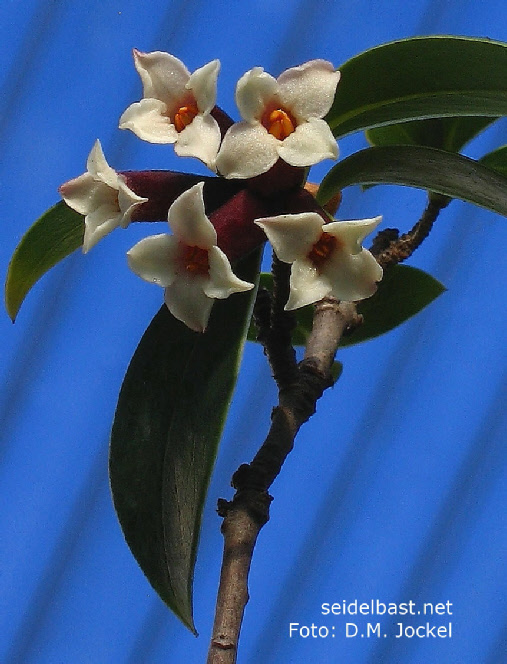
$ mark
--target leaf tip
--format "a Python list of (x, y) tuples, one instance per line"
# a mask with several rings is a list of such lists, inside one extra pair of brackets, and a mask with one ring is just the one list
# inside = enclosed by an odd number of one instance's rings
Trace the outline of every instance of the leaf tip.
[(5, 286), (5, 291), (4, 302), (6, 311), (13, 324), (15, 322), (22, 302), (17, 302), (10, 291), (9, 275), (8, 275)]
[(173, 613), (190, 632), (197, 638), (199, 635), (196, 629), (193, 617), (193, 612), (191, 606), (184, 606), (178, 605), (178, 603), (174, 597), (169, 601), (159, 593), (163, 600)]

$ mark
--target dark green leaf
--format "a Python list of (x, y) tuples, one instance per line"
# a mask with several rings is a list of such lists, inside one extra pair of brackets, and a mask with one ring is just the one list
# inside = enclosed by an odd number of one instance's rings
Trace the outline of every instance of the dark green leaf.
[[(358, 303), (358, 312), (364, 316), (364, 322), (349, 335), (343, 336), (340, 343), (341, 347), (357, 344), (385, 333), (396, 327), (423, 309), (445, 290), (442, 284), (426, 273), (416, 268), (408, 266), (396, 265), (387, 269), (375, 295)], [(294, 346), (305, 345), (312, 328), (313, 320), (313, 306), (308, 306), (295, 311), (297, 322), (292, 338)], [(263, 272), (262, 278), (263, 286), (271, 291), (272, 285), (271, 274)], [(256, 341), (255, 327), (251, 326), (248, 337), (252, 341)]]
[(487, 154), (480, 159), (479, 162), (487, 167), (496, 171), (500, 173), (505, 177), (507, 177), (507, 145), (505, 145)]
[(458, 198), (507, 216), (507, 178), (477, 162), (464, 156), (426, 147), (402, 145), (367, 148), (350, 156), (333, 167), (324, 179), (317, 194), (317, 199), (322, 206), (336, 193), (347, 186), (357, 184), (398, 184), (426, 189), (453, 198)]
[(497, 118), (481, 117), (462, 117), (454, 118), (449, 117), (445, 118), (434, 118), (378, 127), (367, 130), (366, 135), (367, 139), (371, 145), (379, 146), (392, 145), (418, 145), (437, 148), (451, 152), (460, 152), (464, 146), (488, 126), (497, 120)]
[[(254, 295), (252, 290), (214, 303), (208, 328), (204, 335), (192, 332), (162, 307), (144, 334), (127, 371), (120, 394), (112, 431), (110, 453), (110, 479), (115, 507), (126, 539), (139, 565), (158, 594), (190, 630), (195, 633), (192, 611), (192, 583), (203, 507), (221, 433), (236, 380)], [(234, 269), (241, 278), (254, 282), (257, 278), (260, 254), (257, 250)]]
[(394, 265), (384, 271), (384, 275), (374, 296), (358, 303), (358, 312), (363, 315), (365, 322), (349, 335), (342, 338), (340, 346), (347, 346), (359, 343), (383, 334), (398, 326), (423, 309), (446, 290), (444, 286), (430, 275), (414, 267), (402, 265)]
[(339, 68), (342, 74), (333, 105), (326, 119), (336, 137), (377, 126), (434, 117), (478, 116), (499, 117), (507, 114), (507, 44), (486, 39), (445, 36), (431, 36), (412, 38), (388, 43), (368, 50), (347, 61)]
[(5, 301), (7, 311), (13, 322), (27, 293), (43, 274), (64, 258), (82, 245), (84, 233), (84, 217), (73, 210), (61, 201), (44, 213), (29, 229), (22, 238), (15, 251), (10, 262), (5, 287)]

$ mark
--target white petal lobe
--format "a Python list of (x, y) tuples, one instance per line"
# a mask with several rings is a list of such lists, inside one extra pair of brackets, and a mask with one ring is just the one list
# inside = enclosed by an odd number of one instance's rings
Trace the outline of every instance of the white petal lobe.
[(263, 228), (278, 258), (284, 262), (291, 263), (299, 258), (304, 258), (310, 251), (313, 245), (319, 238), (322, 232), (323, 219), (317, 213), (303, 213), (294, 215), (290, 214), (256, 220), (256, 224)]
[(309, 121), (299, 125), (294, 132), (287, 137), (281, 144), (279, 148), (279, 154), (282, 159), (291, 165), (300, 167), (314, 165), (325, 159), (336, 159), (338, 155), (338, 147), (335, 139), (328, 125), (324, 120), (317, 119), (313, 119)]
[(188, 81), (185, 87), (193, 92), (199, 111), (204, 114), (210, 113), (216, 103), (217, 80), (220, 69), (220, 64), (219, 60), (214, 60), (193, 72)]
[(166, 234), (160, 234), (145, 238), (139, 242), (127, 252), (127, 257), (129, 268), (145, 281), (165, 287), (170, 285), (175, 280), (177, 273), (178, 242), (175, 238)]
[(164, 298), (166, 305), (172, 314), (191, 329), (197, 332), (204, 332), (207, 326), (214, 300), (206, 296), (203, 290), (203, 279), (193, 278), (188, 275), (183, 275), (170, 286), (166, 288)]
[(117, 181), (117, 174), (109, 165), (106, 160), (99, 140), (97, 139), (87, 159), (87, 172), (97, 181), (102, 182), (110, 187), (116, 187)]
[(216, 232), (213, 226), (205, 214), (204, 208), (203, 191), (203, 184), (202, 182), (195, 185), (179, 196), (170, 208), (168, 215), (168, 222), (173, 232), (179, 241), (189, 246), (196, 246), (203, 249), (207, 249), (216, 244)]
[(243, 122), (234, 125), (227, 131), (217, 157), (216, 164), (218, 170), (223, 177), (243, 179), (254, 177), (269, 170), (278, 160), (278, 145), (279, 141), (269, 134), (261, 124), (253, 125)]
[(190, 73), (182, 62), (177, 58), (165, 52), (158, 51), (147, 53), (134, 50), (134, 63), (143, 84), (143, 97), (157, 99), (169, 105), (182, 96), (190, 76)]
[(269, 74), (259, 67), (255, 67), (243, 75), (238, 82), (236, 89), (236, 103), (240, 112), (242, 117), (249, 123), (254, 123), (260, 120), (266, 106), (276, 95), (278, 90), (278, 85), (275, 79)]
[(289, 108), (298, 120), (307, 120), (311, 118), (323, 118), (329, 111), (333, 102), (336, 90), (340, 77), (340, 72), (335, 71), (331, 63), (323, 60), (313, 60), (300, 66), (289, 69), (282, 73), (278, 79), (280, 97)]
[(285, 309), (291, 310), (315, 303), (328, 295), (331, 289), (331, 285), (326, 277), (318, 272), (316, 268), (310, 261), (302, 259), (295, 262), (292, 266), (290, 280), (290, 294)]
[(210, 249), (208, 256), (210, 268), (209, 273), (210, 278), (208, 282), (204, 287), (204, 291), (207, 296), (211, 298), (222, 299), (229, 297), (232, 293), (248, 291), (252, 289), (254, 285), (248, 282), (243, 281), (234, 275), (229, 261), (223, 252), (216, 246)]
[(156, 99), (147, 98), (135, 103), (128, 107), (120, 118), (119, 125), (119, 129), (129, 129), (140, 138), (148, 142), (159, 144), (172, 144), (177, 140), (178, 134), (171, 120), (166, 113), (167, 107), (165, 103)]
[(192, 122), (178, 135), (178, 139), (175, 145), (175, 152), (180, 156), (192, 156), (198, 158), (211, 170), (216, 171), (216, 158), (220, 143), (221, 137), (220, 130), (216, 121), (210, 114), (205, 116), (196, 116)]

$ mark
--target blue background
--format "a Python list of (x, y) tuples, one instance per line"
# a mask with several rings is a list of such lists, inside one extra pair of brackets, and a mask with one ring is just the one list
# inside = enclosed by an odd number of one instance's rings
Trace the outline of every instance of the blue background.
[[(505, 355), (505, 219), (458, 201), (443, 212), (430, 239), (409, 261), (442, 281), (449, 290), (420, 315), (389, 335), (338, 354), (345, 366), (342, 379), (320, 402), (317, 415), (301, 430), (295, 449), (273, 487), (272, 517), (260, 536), (253, 563), (239, 661), (244, 664), (323, 662), (370, 663), (501, 663), (505, 636)], [(210, 634), (222, 544), (215, 507), (217, 497), (230, 497), (229, 478), (238, 465), (250, 459), (264, 437), (276, 395), (260, 348), (249, 345), (210, 490), (195, 578), (195, 621), (201, 636), (195, 640), (164, 607), (131, 557), (114, 515), (107, 481), (107, 443), (118, 392), (125, 369), (141, 335), (161, 303), (162, 291), (141, 281), (126, 268), (125, 252), (148, 231), (136, 225), (108, 236), (85, 257), (78, 251), (45, 276), (29, 295), (14, 327), (6, 315), (0, 317), (3, 362), (0, 410), (0, 661), (6, 664), (147, 664), (203, 662)], [(416, 35), (447, 33), (505, 38), (506, 12), (504, 0), (325, 1), (120, 1), (6, 0), (1, 4), (0, 135), (1, 269), (4, 274), (11, 254), (26, 228), (58, 199), (57, 186), (82, 172), (94, 140), (100, 137), (109, 163), (116, 169), (168, 168), (206, 173), (196, 160), (176, 158), (171, 147), (149, 145), (116, 127), (121, 112), (141, 95), (140, 81), (132, 64), (131, 49), (170, 51), (192, 70), (217, 57), (222, 61), (218, 103), (237, 118), (233, 97), (236, 80), (248, 69), (259, 64), (272, 74), (315, 57), (329, 59), (337, 66), (360, 51), (386, 41)], [(358, 601), (452, 603), (453, 615), (436, 617), (434, 624), (453, 623), (453, 639), (345, 638), (343, 617), (320, 615), (322, 602)], [(360, 218), (383, 214), (385, 225), (409, 229), (424, 207), (424, 193), (403, 188), (379, 187), (362, 194), (358, 188), (346, 189), (340, 218)], [(505, 142), (505, 123), (498, 123), (466, 149), (476, 158)], [(289, 638), (290, 622), (335, 626), (335, 639)], [(340, 141), (342, 157), (365, 145), (361, 135)], [(371, 618), (391, 633), (401, 618)], [(330, 165), (316, 167), (310, 179), (318, 181)]]

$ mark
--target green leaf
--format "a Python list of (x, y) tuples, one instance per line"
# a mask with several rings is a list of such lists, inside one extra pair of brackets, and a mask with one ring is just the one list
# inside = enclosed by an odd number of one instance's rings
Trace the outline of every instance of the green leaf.
[(505, 145), (483, 156), (479, 161), (482, 164), (493, 170), (497, 171), (505, 177), (507, 177), (507, 145)]
[(366, 131), (366, 136), (369, 143), (376, 146), (393, 145), (418, 145), (437, 148), (451, 152), (460, 152), (465, 145), (487, 127), (497, 120), (497, 118), (481, 117), (462, 117), (454, 118), (448, 117), (446, 118), (433, 118), (425, 120), (413, 121), (373, 128)]
[(460, 155), (422, 146), (398, 145), (368, 148), (355, 153), (332, 168), (323, 180), (317, 195), (318, 202), (323, 205), (336, 193), (348, 185), (395, 184), (421, 188), (453, 198), (458, 198), (501, 214), (507, 216), (507, 178), (476, 161)]
[[(401, 324), (424, 308), (443, 292), (445, 288), (442, 284), (423, 271), (409, 266), (395, 265), (385, 270), (383, 278), (378, 287), (377, 291), (372, 297), (358, 303), (357, 308), (359, 313), (363, 315), (364, 319), (363, 323), (350, 334), (341, 338), (340, 347), (353, 345), (381, 335)], [(305, 345), (312, 329), (313, 319), (313, 306), (307, 306), (295, 311), (297, 319), (297, 325), (293, 332), (292, 340), (294, 345)], [(272, 275), (264, 272), (261, 276), (264, 288), (272, 289)], [(248, 339), (256, 342), (256, 330), (252, 324), (249, 331)]]
[(84, 217), (73, 210), (61, 201), (44, 213), (27, 231), (16, 248), (9, 265), (5, 287), (5, 301), (7, 312), (14, 322), (21, 305), (28, 292), (37, 281), (43, 275), (53, 266), (82, 245), (84, 233)]
[(423, 309), (446, 290), (444, 286), (430, 275), (419, 269), (404, 265), (394, 265), (385, 270), (383, 278), (378, 287), (377, 291), (372, 297), (358, 303), (358, 312), (363, 315), (364, 321), (360, 326), (349, 335), (342, 338), (340, 346), (350, 346), (381, 335), (400, 325)]
[[(115, 507), (126, 540), (139, 565), (158, 594), (190, 630), (195, 633), (192, 611), (192, 585), (203, 506), (221, 435), (236, 379), (255, 292), (250, 291), (215, 301), (207, 330), (204, 334), (195, 333), (173, 317), (164, 305), (155, 317), (142, 338), (128, 368), (120, 394), (112, 431), (110, 450), (110, 480)], [(254, 282), (258, 275), (260, 252), (256, 251), (235, 267), (235, 272), (242, 278)]]
[(339, 137), (353, 132), (383, 125), (435, 117), (477, 116), (500, 117), (507, 114), (507, 43), (485, 39), (445, 36), (411, 38), (392, 42), (368, 50), (349, 60), (340, 67), (341, 77), (332, 107), (326, 118), (335, 136)]

